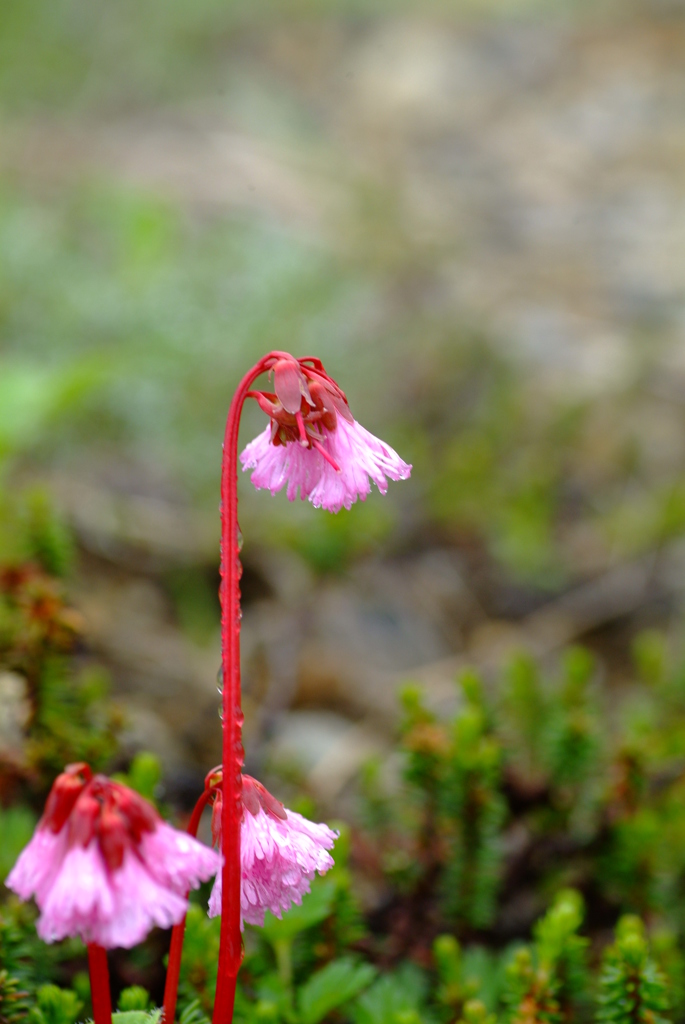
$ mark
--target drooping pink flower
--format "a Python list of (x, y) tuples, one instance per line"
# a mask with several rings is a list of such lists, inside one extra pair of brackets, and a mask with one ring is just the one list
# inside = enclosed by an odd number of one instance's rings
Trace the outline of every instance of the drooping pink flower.
[[(294, 904), (301, 904), (302, 898), (310, 889), (311, 882), (317, 872), (322, 875), (331, 868), (334, 862), (330, 852), (339, 834), (324, 824), (313, 823), (295, 812), (285, 809), (260, 783), (243, 774), (243, 815), (241, 825), (241, 921), (260, 926), (264, 924), (265, 911), (269, 910), (278, 918)], [(209, 900), (209, 917), (218, 916), (221, 912), (222, 879), (218, 872)], [(212, 822), (215, 841), (221, 842), (221, 797), (219, 793), (215, 802)]]
[(32, 838), (7, 878), (6, 885), (25, 900), (34, 895), (41, 913), (37, 923), (38, 934), (47, 943), (78, 934), (86, 943), (95, 943), (106, 948), (133, 946), (142, 940), (153, 926), (168, 927), (180, 921), (187, 909), (186, 892), (217, 872), (222, 860), (216, 852), (164, 823), (150, 804), (132, 790), (101, 775), (92, 776), (87, 764), (71, 765), (55, 780), (42, 818)]
[(244, 471), (252, 470), (251, 479), (255, 487), (269, 489), (273, 495), (285, 486), (288, 499), (308, 498), (314, 506), (337, 512), (344, 507), (348, 509), (358, 499), (365, 500), (374, 481), (382, 495), (387, 492), (387, 480), (407, 479), (412, 469), (393, 449), (364, 428), (352, 417), (344, 393), (316, 361), (284, 357), (274, 365), (275, 393), (250, 392), (270, 418), (270, 425), (246, 447), (240, 456)]

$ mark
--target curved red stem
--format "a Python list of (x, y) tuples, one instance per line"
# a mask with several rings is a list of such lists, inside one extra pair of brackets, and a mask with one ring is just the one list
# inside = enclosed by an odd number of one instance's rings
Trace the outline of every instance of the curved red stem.
[(282, 353), (270, 353), (258, 362), (245, 376), (235, 392), (228, 415), (223, 448), (221, 494), (221, 583), (220, 587), (223, 685), (223, 776), (222, 843), (224, 858), (222, 878), (222, 911), (217, 986), (212, 1024), (231, 1024), (237, 975), (242, 959), (242, 944), (240, 926), (240, 902), (241, 880), (240, 862), (241, 776), (244, 754), (241, 738), (243, 717), (241, 709), (240, 668), (240, 594), (239, 583), (241, 572), (237, 509), (238, 434), (241, 411), (248, 391), (257, 377), (268, 370)]
[[(186, 919), (185, 915), (182, 920), (173, 927), (170, 946), (163, 1005), (163, 1021), (167, 1024), (173, 1024), (176, 1006)], [(196, 837), (202, 813), (216, 787), (206, 789), (196, 803), (187, 828), (187, 832), (194, 837)]]
[(112, 1013), (109, 974), (106, 950), (102, 946), (95, 944), (88, 944), (87, 949), (94, 1024), (112, 1024)]

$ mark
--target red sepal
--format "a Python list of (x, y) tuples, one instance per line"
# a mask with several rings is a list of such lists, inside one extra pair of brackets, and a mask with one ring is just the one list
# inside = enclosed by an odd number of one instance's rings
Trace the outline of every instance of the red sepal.
[(101, 803), (92, 795), (86, 791), (77, 800), (69, 820), (69, 846), (79, 845), (87, 848), (95, 833), (95, 824), (101, 810)]
[(245, 809), (254, 816), (258, 815), (261, 807), (258, 794), (252, 778), (248, 776), (243, 775), (242, 782), (242, 802)]
[(136, 843), (140, 842), (143, 832), (151, 832), (155, 830), (159, 821), (159, 816), (151, 804), (134, 791), (123, 785), (115, 783), (111, 785), (113, 789), (112, 797), (114, 803), (128, 827), (128, 831)]
[(272, 418), (277, 414), (280, 404), (275, 393), (251, 390), (247, 393), (247, 397), (255, 399), (264, 413)]
[(255, 817), (259, 812), (260, 808), (273, 817), (279, 820), (287, 820), (287, 814), (284, 807), (263, 785), (253, 778), (247, 775), (242, 775), (242, 796), (243, 806)]
[(102, 812), (96, 825), (96, 831), (98, 838), (99, 846), (107, 866), (110, 871), (116, 870), (122, 866), (125, 851), (129, 843), (126, 825), (120, 814), (111, 808), (105, 807)]
[(292, 357), (287, 359), (279, 359), (273, 367), (274, 377), (274, 390), (284, 409), (293, 415), (300, 410), (302, 398), (309, 400), (309, 393), (305, 377), (297, 362)]
[(350, 412), (345, 393), (339, 386), (325, 371), (322, 364), (317, 360), (318, 365), (310, 367), (303, 364), (303, 360), (300, 360), (300, 364), (311, 389), (312, 385), (317, 384), (329, 393), (336, 409), (344, 418), (351, 422), (353, 418)]
[(218, 845), (221, 837), (221, 828), (222, 806), (223, 802), (220, 788), (216, 793), (212, 809), (211, 826), (212, 841), (214, 845)]
[(67, 821), (78, 798), (91, 776), (91, 771), (88, 765), (84, 763), (76, 763), (66, 767), (64, 772), (56, 778), (48, 797), (40, 825), (49, 828), (53, 833), (58, 833)]

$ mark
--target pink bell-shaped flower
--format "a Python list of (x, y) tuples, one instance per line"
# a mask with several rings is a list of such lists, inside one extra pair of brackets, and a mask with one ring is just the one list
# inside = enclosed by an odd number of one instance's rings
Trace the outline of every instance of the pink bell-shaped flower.
[(186, 892), (219, 871), (221, 859), (216, 852), (163, 822), (153, 807), (134, 791), (101, 775), (93, 775), (85, 763), (70, 765), (55, 781), (36, 831), (7, 878), (6, 885), (25, 900), (34, 895), (41, 913), (37, 923), (38, 935), (48, 943), (73, 935), (106, 948), (129, 947), (141, 942), (154, 925), (167, 928), (181, 920), (187, 909)]
[(252, 470), (251, 479), (255, 487), (269, 489), (273, 495), (285, 486), (288, 499), (292, 501), (299, 494), (314, 505), (336, 513), (343, 507), (349, 509), (357, 499), (365, 500), (374, 481), (382, 495), (387, 492), (387, 481), (409, 478), (411, 468), (392, 448), (366, 430), (351, 415), (345, 395), (317, 360), (299, 359), (284, 355), (273, 368), (275, 393), (250, 392), (270, 418), (270, 425), (246, 447), (240, 456), (244, 471)]
[[(243, 774), (243, 813), (241, 827), (241, 922), (263, 926), (265, 910), (269, 910), (278, 918), (294, 904), (300, 905), (316, 873), (323, 874), (334, 865), (330, 852), (339, 834), (323, 824), (314, 824), (301, 815), (286, 809), (259, 782)], [(218, 872), (209, 900), (209, 917), (218, 916), (221, 912), (222, 878)], [(212, 818), (212, 829), (215, 842), (221, 842), (221, 791), (215, 799)]]

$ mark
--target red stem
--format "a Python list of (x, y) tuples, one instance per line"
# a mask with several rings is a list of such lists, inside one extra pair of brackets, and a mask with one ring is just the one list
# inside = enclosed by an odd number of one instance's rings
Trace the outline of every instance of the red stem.
[(106, 950), (101, 946), (94, 944), (88, 944), (87, 948), (94, 1024), (112, 1024), (112, 1014), (108, 964)]
[[(170, 946), (163, 1005), (163, 1021), (167, 1024), (173, 1024), (176, 1006), (186, 919), (185, 914), (183, 919), (173, 927)], [(196, 837), (202, 813), (214, 791), (213, 787), (205, 790), (198, 800), (193, 811), (186, 831), (194, 837)]]
[(240, 674), (240, 595), (239, 582), (241, 573), (237, 510), (238, 437), (240, 416), (247, 393), (257, 377), (268, 370), (282, 353), (271, 353), (259, 361), (245, 376), (235, 392), (228, 415), (223, 448), (221, 491), (221, 573), (220, 597), (222, 610), (223, 725), (223, 775), (222, 848), (224, 856), (222, 879), (222, 909), (217, 986), (212, 1024), (230, 1024), (232, 1019), (237, 975), (242, 959), (242, 944), (240, 926), (240, 901), (241, 883), (240, 856), (241, 788), (241, 771), (245, 755), (241, 740), (243, 718), (241, 707)]

